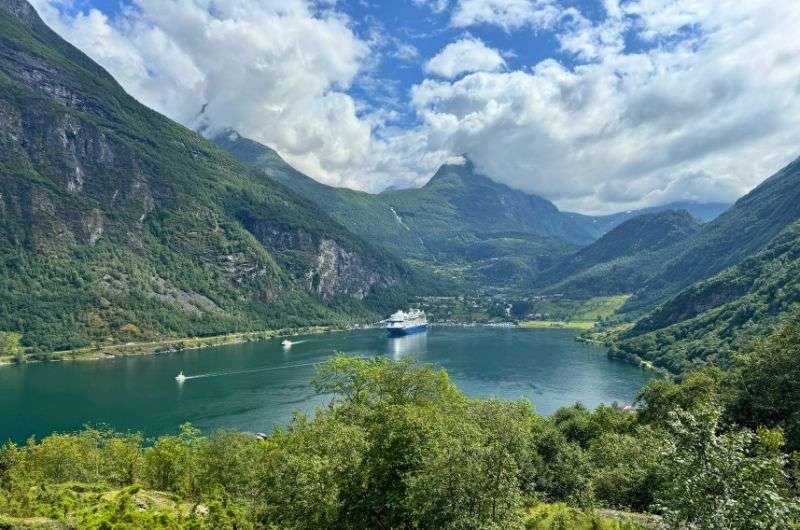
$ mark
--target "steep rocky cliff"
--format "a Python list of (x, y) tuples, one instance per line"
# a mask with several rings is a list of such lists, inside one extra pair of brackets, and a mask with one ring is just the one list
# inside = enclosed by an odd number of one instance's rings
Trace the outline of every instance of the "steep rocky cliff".
[(137, 103), (100, 67), (45, 26), (28, 3), (22, 0), (0, 0), (0, 270), (0, 330), (21, 331), (26, 345), (39, 349), (66, 348), (110, 341), (223, 332), (277, 326), (342, 321), (355, 312), (364, 317), (381, 307), (381, 293), (390, 288), (402, 291), (410, 276), (404, 266), (384, 252), (374, 249), (278, 182), (239, 163), (194, 133)]

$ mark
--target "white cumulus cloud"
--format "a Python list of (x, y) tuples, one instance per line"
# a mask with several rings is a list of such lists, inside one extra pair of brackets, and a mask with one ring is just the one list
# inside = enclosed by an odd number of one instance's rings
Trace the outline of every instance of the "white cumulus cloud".
[[(70, 17), (57, 10), (59, 0), (35, 0), (36, 5), (48, 24), (108, 69), (133, 96), (149, 106), (191, 127), (208, 126), (212, 130), (233, 127), (243, 134), (275, 147), (294, 165), (318, 179), (329, 183), (371, 189), (383, 187), (388, 175), (376, 171), (375, 157), (383, 148), (373, 134), (378, 118), (363, 113), (359, 103), (346, 92), (363, 69), (371, 49), (353, 33), (346, 18), (329, 8), (322, 10), (306, 0), (138, 0), (114, 20), (93, 9)], [(397, 52), (412, 56), (415, 50), (408, 47)]]
[(455, 27), (464, 27), (481, 24), (497, 25), (508, 30), (528, 25), (536, 27), (546, 27), (552, 24), (558, 17), (560, 13), (560, 8), (554, 0), (459, 0), (454, 9), (451, 22)]
[(497, 50), (489, 47), (482, 41), (473, 37), (464, 37), (458, 41), (448, 44), (435, 56), (428, 61), (425, 66), (425, 71), (446, 78), (453, 78), (468, 72), (491, 71), (497, 71), (505, 65), (505, 61)]
[[(573, 14), (566, 18), (557, 35), (563, 49), (573, 54), (578, 64), (571, 67), (549, 58), (528, 71), (470, 74), (456, 81), (427, 80), (413, 89), (413, 103), (423, 121), (433, 148), (470, 154), (480, 168), (514, 186), (545, 195), (567, 209), (602, 212), (681, 199), (734, 200), (800, 153), (800, 40), (787, 38), (800, 23), (800, 4), (765, 0), (743, 3), (727, 0), (718, 2), (720, 9), (708, 10), (708, 3), (695, 0), (643, 0), (617, 4), (621, 12), (594, 23)], [(623, 43), (624, 31), (634, 31), (634, 37), (663, 44), (627, 52)], [(684, 39), (670, 39), (690, 27)]]
[[(545, 32), (559, 50), (538, 64), (524, 64), (524, 51), (513, 61), (524, 65), (512, 71), (487, 40), (469, 36), (449, 45), (427, 63), (428, 78), (409, 89), (398, 85), (382, 110), (355, 99), (351, 87), (388, 86), (397, 81), (381, 78), (375, 65), (382, 53), (414, 62), (418, 49), (383, 38), (359, 38), (337, 3), (306, 0), (136, 0), (112, 20), (94, 9), (71, 17), (58, 10), (70, 0), (34, 0), (48, 24), (111, 71), (124, 87), (142, 102), (189, 126), (231, 127), (273, 147), (297, 167), (323, 182), (369, 190), (395, 185), (423, 184), (440, 163), (465, 152), (488, 174), (515, 187), (544, 195), (563, 208), (589, 212), (608, 212), (682, 199), (734, 200), (800, 153), (800, 39), (792, 38), (800, 25), (800, 3), (777, 0), (603, 0), (604, 14), (598, 18), (550, 0), (417, 0), (449, 15), (452, 28), (495, 26), (510, 32)], [(402, 128), (388, 125), (403, 105), (409, 105), (419, 122)]]

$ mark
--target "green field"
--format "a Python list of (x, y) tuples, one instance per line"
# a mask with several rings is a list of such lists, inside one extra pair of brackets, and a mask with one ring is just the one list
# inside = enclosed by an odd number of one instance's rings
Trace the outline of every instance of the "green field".
[(594, 321), (613, 317), (616, 313), (630, 298), (630, 294), (602, 297), (596, 297), (586, 300), (575, 314), (574, 319), (584, 321)]
[(587, 330), (591, 329), (595, 326), (595, 322), (591, 321), (559, 321), (537, 320), (530, 320), (519, 323), (518, 327), (526, 329), (564, 329)]
[(565, 300), (547, 302), (548, 306), (560, 309), (556, 314), (564, 314), (563, 318), (550, 320), (546, 319), (540, 319), (526, 320), (519, 323), (519, 327), (530, 329), (552, 329), (556, 328), (586, 330), (594, 328), (597, 322), (612, 318), (631, 296), (626, 294), (613, 296), (591, 298), (583, 301)]

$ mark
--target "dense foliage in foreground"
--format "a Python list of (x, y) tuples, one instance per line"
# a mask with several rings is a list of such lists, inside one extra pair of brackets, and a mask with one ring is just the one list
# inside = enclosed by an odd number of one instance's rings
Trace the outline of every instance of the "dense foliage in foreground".
[(8, 524), (59, 521), (78, 528), (213, 528), (352, 529), (639, 528), (638, 523), (604, 519), (595, 508), (657, 513), (670, 528), (781, 529), (797, 527), (798, 453), (800, 431), (797, 427), (800, 326), (792, 324), (739, 359), (739, 369), (728, 376), (714, 369), (692, 374), (681, 383), (657, 379), (642, 391), (638, 411), (603, 405), (592, 412), (579, 404), (560, 410), (550, 418), (537, 415), (528, 401), (472, 400), (460, 393), (442, 370), (406, 362), (338, 356), (319, 369), (315, 389), (332, 397), (331, 404), (311, 417), (298, 414), (289, 426), (260, 441), (246, 433), (222, 432), (206, 437), (187, 425), (179, 433), (146, 443), (140, 436), (90, 430), (75, 434), (56, 434), (21, 447), (8, 443), (0, 453), (0, 512)]

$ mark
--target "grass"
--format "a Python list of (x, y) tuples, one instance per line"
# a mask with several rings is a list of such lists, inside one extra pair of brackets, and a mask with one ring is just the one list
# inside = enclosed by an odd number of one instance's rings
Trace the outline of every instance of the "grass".
[(590, 333), (584, 335), (583, 338), (585, 341), (599, 344), (606, 344), (620, 337), (624, 333), (632, 328), (634, 324), (632, 323), (623, 323), (616, 325), (607, 327), (603, 327), (595, 329)]
[(582, 304), (574, 316), (574, 320), (585, 321), (594, 321), (613, 317), (616, 313), (630, 298), (630, 294), (590, 298)]
[(519, 327), (527, 329), (572, 329), (586, 331), (594, 329), (597, 323), (602, 320), (612, 318), (632, 295), (615, 295), (617, 296), (595, 297), (581, 302), (574, 311), (569, 314), (568, 318), (561, 320), (528, 320), (519, 323)]
[(530, 321), (519, 322), (518, 327), (526, 329), (562, 329), (589, 330), (595, 327), (595, 322), (591, 321), (560, 321), (538, 320), (528, 320)]
[(21, 518), (0, 515), (0, 527), (4, 530), (69, 530), (69, 526), (52, 519), (43, 517)]
[(645, 530), (659, 528), (656, 522), (643, 515), (619, 512), (582, 511), (560, 503), (555, 504), (541, 504), (534, 507), (529, 510), (525, 520), (525, 527), (530, 530)]

